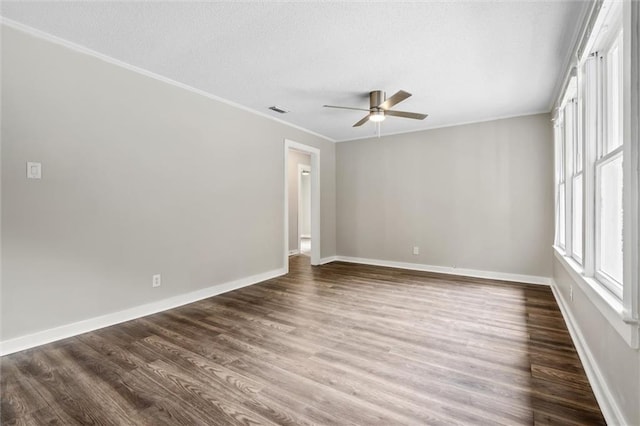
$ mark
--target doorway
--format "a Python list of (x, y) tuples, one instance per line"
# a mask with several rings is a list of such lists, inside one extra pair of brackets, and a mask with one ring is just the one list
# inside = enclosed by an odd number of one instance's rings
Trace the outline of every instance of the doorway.
[(297, 185), (298, 189), (297, 200), (297, 245), (299, 254), (306, 256), (310, 256), (311, 250), (311, 195), (310, 191), (311, 187), (311, 169), (310, 165), (302, 164), (298, 164), (298, 180)]
[[(321, 240), (320, 231), (320, 150), (316, 148), (285, 139), (284, 144), (284, 244), (284, 268), (288, 273), (288, 259), (290, 252), (290, 241), (294, 241), (298, 247), (291, 252), (299, 252), (301, 245), (301, 236), (310, 236), (310, 245), (308, 253), (311, 265), (320, 265), (320, 257)], [(290, 213), (290, 199), (295, 196), (290, 194), (291, 180), (289, 170), (293, 169), (295, 174), (295, 183), (298, 187), (296, 204), (298, 208), (300, 196), (300, 186), (296, 184), (302, 179), (302, 172), (307, 170), (308, 174), (309, 197), (308, 208), (309, 235), (300, 231), (300, 208), (294, 219)], [(308, 155), (309, 161), (306, 169), (298, 169), (298, 165), (292, 164), (297, 152)], [(294, 228), (292, 222), (298, 222)]]

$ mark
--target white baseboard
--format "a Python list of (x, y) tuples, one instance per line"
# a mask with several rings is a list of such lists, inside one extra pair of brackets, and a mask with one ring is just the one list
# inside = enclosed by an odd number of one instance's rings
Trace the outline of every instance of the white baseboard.
[(298, 249), (292, 249), (294, 250), (289, 250), (288, 254), (289, 256), (296, 255), (300, 253)]
[(112, 313), (88, 319), (0, 342), (0, 355), (6, 355), (91, 331), (160, 312), (204, 299), (274, 278), (285, 274), (284, 268), (274, 270), (195, 291)]
[(338, 257), (336, 256), (328, 256), (330, 257), (321, 258), (319, 264), (322, 265), (338, 260)]
[(337, 255), (334, 260), (342, 261), (352, 263), (389, 267), (412, 270), (463, 276), (507, 281), (531, 284), (545, 285), (548, 286), (551, 284), (551, 277), (546, 277), (499, 272), (459, 268), (447, 267), (412, 263), (381, 260), (351, 257)]
[(617, 403), (614, 395), (609, 388), (584, 338), (579, 326), (557, 286), (553, 279), (551, 283), (551, 288), (559, 307), (586, 374), (600, 408), (607, 424), (612, 425), (629, 425)]

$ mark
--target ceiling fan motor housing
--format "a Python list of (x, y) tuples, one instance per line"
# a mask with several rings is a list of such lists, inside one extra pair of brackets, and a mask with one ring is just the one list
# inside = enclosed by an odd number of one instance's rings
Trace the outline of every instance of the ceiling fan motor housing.
[(386, 99), (386, 94), (384, 91), (378, 90), (376, 91), (371, 91), (370, 94), (370, 107), (371, 109), (378, 108)]

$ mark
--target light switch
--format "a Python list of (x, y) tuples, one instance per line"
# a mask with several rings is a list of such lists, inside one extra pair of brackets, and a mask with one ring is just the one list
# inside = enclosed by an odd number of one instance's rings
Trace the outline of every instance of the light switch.
[(27, 162), (27, 178), (32, 179), (41, 179), (41, 172), (42, 170), (41, 163), (35, 162)]

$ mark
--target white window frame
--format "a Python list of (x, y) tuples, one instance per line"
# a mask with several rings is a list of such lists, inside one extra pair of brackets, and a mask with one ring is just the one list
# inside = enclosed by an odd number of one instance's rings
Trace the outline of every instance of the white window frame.
[[(576, 260), (571, 249), (572, 212), (566, 209), (565, 236), (566, 243), (564, 247), (559, 245), (558, 224), (556, 219), (555, 256), (586, 295), (609, 322), (631, 347), (640, 348), (640, 327), (639, 323), (640, 295), (638, 279), (640, 275), (638, 256), (640, 252), (640, 214), (639, 174), (640, 156), (639, 142), (640, 130), (640, 16), (640, 2), (605, 0), (601, 3), (594, 3), (592, 15), (584, 33), (576, 48), (577, 61), (571, 67), (577, 67), (579, 132), (578, 136), (583, 144), (583, 216), (583, 242), (582, 265)], [(599, 210), (597, 192), (599, 188), (601, 167), (623, 155), (623, 286), (619, 286), (597, 268), (598, 237)], [(620, 53), (623, 65), (620, 69), (623, 77), (620, 100), (622, 145), (607, 153), (603, 152), (603, 143), (608, 143), (612, 129), (607, 124), (607, 110), (611, 110), (611, 104), (605, 102), (609, 97), (607, 91), (607, 69), (598, 69), (598, 62), (590, 58), (592, 51), (608, 52), (618, 41), (617, 36), (621, 28), (623, 36)], [(575, 75), (572, 70), (565, 79), (565, 90), (556, 102), (558, 117), (562, 115), (567, 96), (566, 89), (571, 76)], [(565, 193), (570, 192), (573, 185), (573, 175), (565, 168)], [(558, 159), (560, 141), (559, 134), (564, 133), (557, 129), (556, 134), (556, 155)], [(556, 194), (559, 194), (560, 177), (556, 167)], [(598, 79), (590, 88), (587, 76)], [(571, 206), (571, 194), (566, 195), (564, 202)], [(565, 167), (571, 164), (570, 158), (565, 157)], [(556, 127), (562, 125), (561, 120), (556, 120)]]
[[(621, 43), (622, 26), (620, 22), (620, 28), (615, 31), (610, 31), (610, 37), (602, 46), (603, 53), (597, 55), (600, 74), (603, 78), (598, 81), (599, 89), (601, 98), (599, 103), (602, 107), (602, 112), (598, 117), (602, 131), (601, 135), (596, 142), (596, 159), (594, 163), (596, 181), (595, 186), (595, 255), (594, 277), (616, 297), (622, 302), (623, 296), (623, 282), (619, 282), (605, 272), (600, 269), (600, 238), (601, 232), (600, 207), (601, 169), (607, 164), (621, 157), (624, 159), (623, 151), (624, 141), (611, 151), (607, 150), (612, 144), (612, 139), (623, 137), (623, 125), (624, 119), (620, 116), (624, 111), (622, 102), (623, 94), (619, 87), (614, 87), (612, 82), (622, 83), (624, 66), (621, 62), (623, 55)], [(617, 75), (613, 74), (612, 52), (617, 49)], [(612, 126), (612, 109), (617, 108), (618, 121)], [(612, 90), (619, 90), (618, 94), (617, 105), (613, 104)]]
[(583, 138), (583, 255), (583, 275), (588, 276), (595, 276), (595, 239), (587, 236), (595, 234), (595, 189), (596, 181), (594, 164), (597, 157), (597, 145), (601, 128), (601, 109), (597, 108), (599, 98), (601, 94), (599, 90), (600, 84), (599, 80), (601, 76), (598, 72), (598, 64), (597, 53), (585, 59), (581, 64), (580, 73), (580, 91), (579, 95), (582, 99), (581, 120), (581, 126)]
[[(577, 83), (576, 78), (572, 77), (567, 86), (556, 120), (557, 131), (556, 150), (556, 168), (557, 183), (556, 190), (556, 199), (558, 200), (556, 220), (560, 221), (560, 209), (564, 208), (564, 235), (560, 231), (556, 222), (556, 243), (565, 253), (573, 253), (572, 243), (573, 237), (572, 233), (573, 199), (572, 191), (574, 162), (573, 155), (577, 125), (577, 105), (575, 100), (577, 95)], [(564, 191), (564, 197), (560, 196)]]
[[(580, 248), (575, 247), (575, 234), (576, 228), (574, 227), (575, 211), (575, 196), (574, 192), (576, 179), (583, 176), (583, 158), (578, 156), (578, 145), (582, 143), (582, 135), (579, 131), (580, 117), (578, 104), (577, 85), (576, 79), (570, 93), (571, 98), (565, 107), (565, 116), (568, 114), (571, 119), (566, 121), (566, 126), (572, 126), (567, 132), (571, 139), (565, 142), (572, 147), (567, 151), (567, 158), (565, 162), (570, 163), (568, 168), (571, 174), (569, 178), (571, 189), (567, 195), (567, 203), (571, 204), (570, 212), (571, 216), (568, 219), (565, 226), (571, 226), (571, 230), (567, 234), (567, 238), (571, 237), (571, 242), (568, 246), (567, 253), (571, 253), (572, 258), (579, 264), (582, 265), (584, 238), (582, 238), (582, 244)], [(581, 227), (578, 231), (584, 236), (584, 231)], [(581, 210), (584, 215), (584, 205)], [(566, 169), (568, 164), (565, 164)]]
[(573, 253), (573, 228), (572, 224), (573, 216), (573, 189), (572, 185), (573, 171), (573, 156), (575, 128), (574, 100), (575, 96), (575, 78), (572, 78), (570, 83), (566, 101), (562, 111), (564, 123), (564, 163), (565, 183), (564, 187), (565, 197), (564, 201), (565, 205), (565, 251), (569, 254)]
[[(564, 143), (564, 123), (562, 114), (558, 114), (555, 120), (554, 128), (555, 142), (555, 201), (555, 221), (556, 225), (554, 242), (556, 246), (563, 250), (565, 249), (566, 233), (561, 231), (558, 225), (561, 220), (566, 223), (566, 176), (564, 164), (565, 152)], [(564, 213), (562, 216), (561, 211)]]
[(623, 86), (623, 149), (625, 161), (623, 165), (623, 221), (624, 225), (623, 244), (623, 276), (624, 282), (630, 285), (624, 285), (622, 318), (625, 324), (635, 328), (635, 343), (634, 348), (640, 347), (640, 200), (640, 2), (626, 0), (623, 6)]

